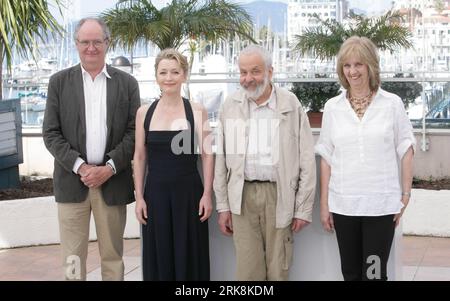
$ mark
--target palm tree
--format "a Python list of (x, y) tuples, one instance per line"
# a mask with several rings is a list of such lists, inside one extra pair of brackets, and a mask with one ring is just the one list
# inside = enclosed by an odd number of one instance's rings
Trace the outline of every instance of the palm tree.
[(389, 11), (380, 17), (373, 18), (369, 18), (353, 14), (350, 14), (350, 21), (347, 26), (340, 23), (335, 20), (321, 20), (317, 15), (313, 16), (319, 21), (319, 26), (309, 29), (303, 35), (296, 35), (296, 39), (297, 43), (294, 48), (303, 54), (311, 52), (317, 57), (321, 59), (329, 59), (336, 56), (341, 46), (346, 39), (354, 35), (368, 37), (381, 50), (387, 50), (394, 51), (397, 47), (411, 48), (413, 43), (410, 40), (412, 35), (408, 28), (402, 26), (399, 22), (403, 19), (397, 11)]
[(174, 0), (165, 7), (158, 9), (148, 0), (119, 0), (115, 8), (105, 11), (102, 16), (112, 33), (111, 47), (119, 46), (131, 51), (138, 41), (152, 42), (161, 49), (170, 48), (178, 49), (186, 40), (201, 38), (213, 42), (228, 38), (236, 35), (251, 39), (252, 24), (251, 19), (247, 12), (239, 5), (222, 0)]
[[(14, 50), (22, 57), (28, 57), (30, 51), (35, 59), (33, 50), (35, 49), (38, 40), (44, 42), (50, 33), (53, 35), (62, 33), (62, 28), (50, 12), (47, 0), (30, 0), (26, 1), (20, 0), (0, 0), (0, 69), (3, 65), (5, 59), (7, 67), (10, 71), (12, 64), (12, 58)], [(2, 100), (2, 70), (0, 70), (0, 97)], [(54, 4), (61, 10), (61, 0), (53, 0)]]
[[(252, 30), (252, 23), (251, 18), (244, 8), (234, 3), (230, 3), (225, 0), (174, 0), (165, 7), (158, 9), (148, 0), (119, 0), (115, 8), (102, 12), (102, 17), (110, 29), (112, 38), (111, 44), (112, 48), (118, 46), (131, 51), (139, 41), (152, 42), (161, 49), (170, 48), (178, 49), (184, 42), (188, 41), (188, 49), (190, 53), (189, 67), (191, 71), (194, 55), (201, 41), (205, 41), (215, 43), (236, 36), (242, 37), (253, 41), (251, 34)], [(187, 93), (189, 96), (189, 88), (187, 84)]]

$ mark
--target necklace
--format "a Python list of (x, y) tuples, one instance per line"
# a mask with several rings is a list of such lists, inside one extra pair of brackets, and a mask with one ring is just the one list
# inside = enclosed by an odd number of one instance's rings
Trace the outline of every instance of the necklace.
[(373, 93), (371, 90), (368, 95), (362, 97), (358, 97), (352, 96), (350, 92), (348, 92), (348, 98), (352, 108), (360, 119), (364, 116), (364, 114), (366, 111), (372, 100), (372, 97)]

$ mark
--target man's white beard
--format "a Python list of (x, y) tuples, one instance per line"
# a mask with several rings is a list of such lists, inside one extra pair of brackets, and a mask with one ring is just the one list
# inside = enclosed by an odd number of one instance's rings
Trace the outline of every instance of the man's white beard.
[(255, 90), (251, 91), (248, 89), (244, 87), (243, 87), (246, 93), (247, 98), (254, 100), (254, 101), (258, 99), (258, 98), (262, 96), (265, 90), (269, 84), (269, 80), (268, 76), (265, 76), (264, 79), (263, 83), (260, 84), (256, 86)]

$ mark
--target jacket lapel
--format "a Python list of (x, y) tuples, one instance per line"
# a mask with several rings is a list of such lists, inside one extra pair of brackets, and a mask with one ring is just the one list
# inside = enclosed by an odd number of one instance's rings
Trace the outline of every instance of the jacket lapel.
[[(239, 91), (239, 93), (235, 94), (234, 99), (236, 105), (240, 114), (240, 116), (238, 116), (238, 119), (242, 119), (245, 123), (244, 137), (238, 137), (236, 141), (244, 141), (244, 145), (243, 152), (244, 156), (247, 152), (249, 137), (249, 119), (250, 117), (248, 100), (245, 98), (245, 94), (242, 88)], [(240, 139), (244, 138), (244, 140)]]
[(74, 99), (78, 102), (78, 108), (79, 122), (81, 126), (81, 135), (82, 135), (80, 143), (84, 154), (86, 153), (86, 119), (85, 106), (84, 89), (82, 73), (80, 64), (79, 64), (73, 68), (72, 73), (72, 79), (73, 95)]
[(118, 93), (117, 90), (119, 86), (117, 76), (116, 78), (114, 69), (107, 65), (107, 71), (111, 78), (107, 78), (107, 92), (106, 96), (107, 102), (107, 140), (106, 144), (107, 148), (109, 148), (111, 132), (112, 128), (112, 123), (115, 110), (117, 103), (117, 97)]
[(249, 107), (248, 102), (245, 97), (245, 94), (242, 89), (241, 89), (238, 94), (235, 95), (234, 100), (236, 102), (239, 109), (239, 111), (241, 115), (240, 117), (244, 120), (247, 121), (249, 118)]
[(274, 86), (277, 100), (277, 107), (276, 111), (277, 113), (277, 117), (282, 121), (286, 120), (286, 114), (294, 109), (291, 106), (288, 101), (282, 101), (288, 98), (288, 95), (285, 95), (284, 91)]

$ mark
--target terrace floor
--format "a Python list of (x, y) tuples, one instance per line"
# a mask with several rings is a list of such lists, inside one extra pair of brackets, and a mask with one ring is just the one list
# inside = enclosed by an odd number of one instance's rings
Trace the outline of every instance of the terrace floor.
[[(411, 236), (403, 236), (403, 280), (410, 281), (450, 281), (450, 238), (427, 237)], [(48, 245), (46, 246), (41, 246), (6, 249), (0, 249), (0, 281), (35, 281), (40, 280), (55, 281), (62, 280), (62, 271), (60, 263), (60, 250), (59, 245)], [(140, 239), (126, 239), (124, 245), (125, 281), (137, 281), (142, 280), (140, 264)], [(92, 281), (101, 280), (100, 261), (97, 242), (90, 242), (87, 264), (87, 280)]]

